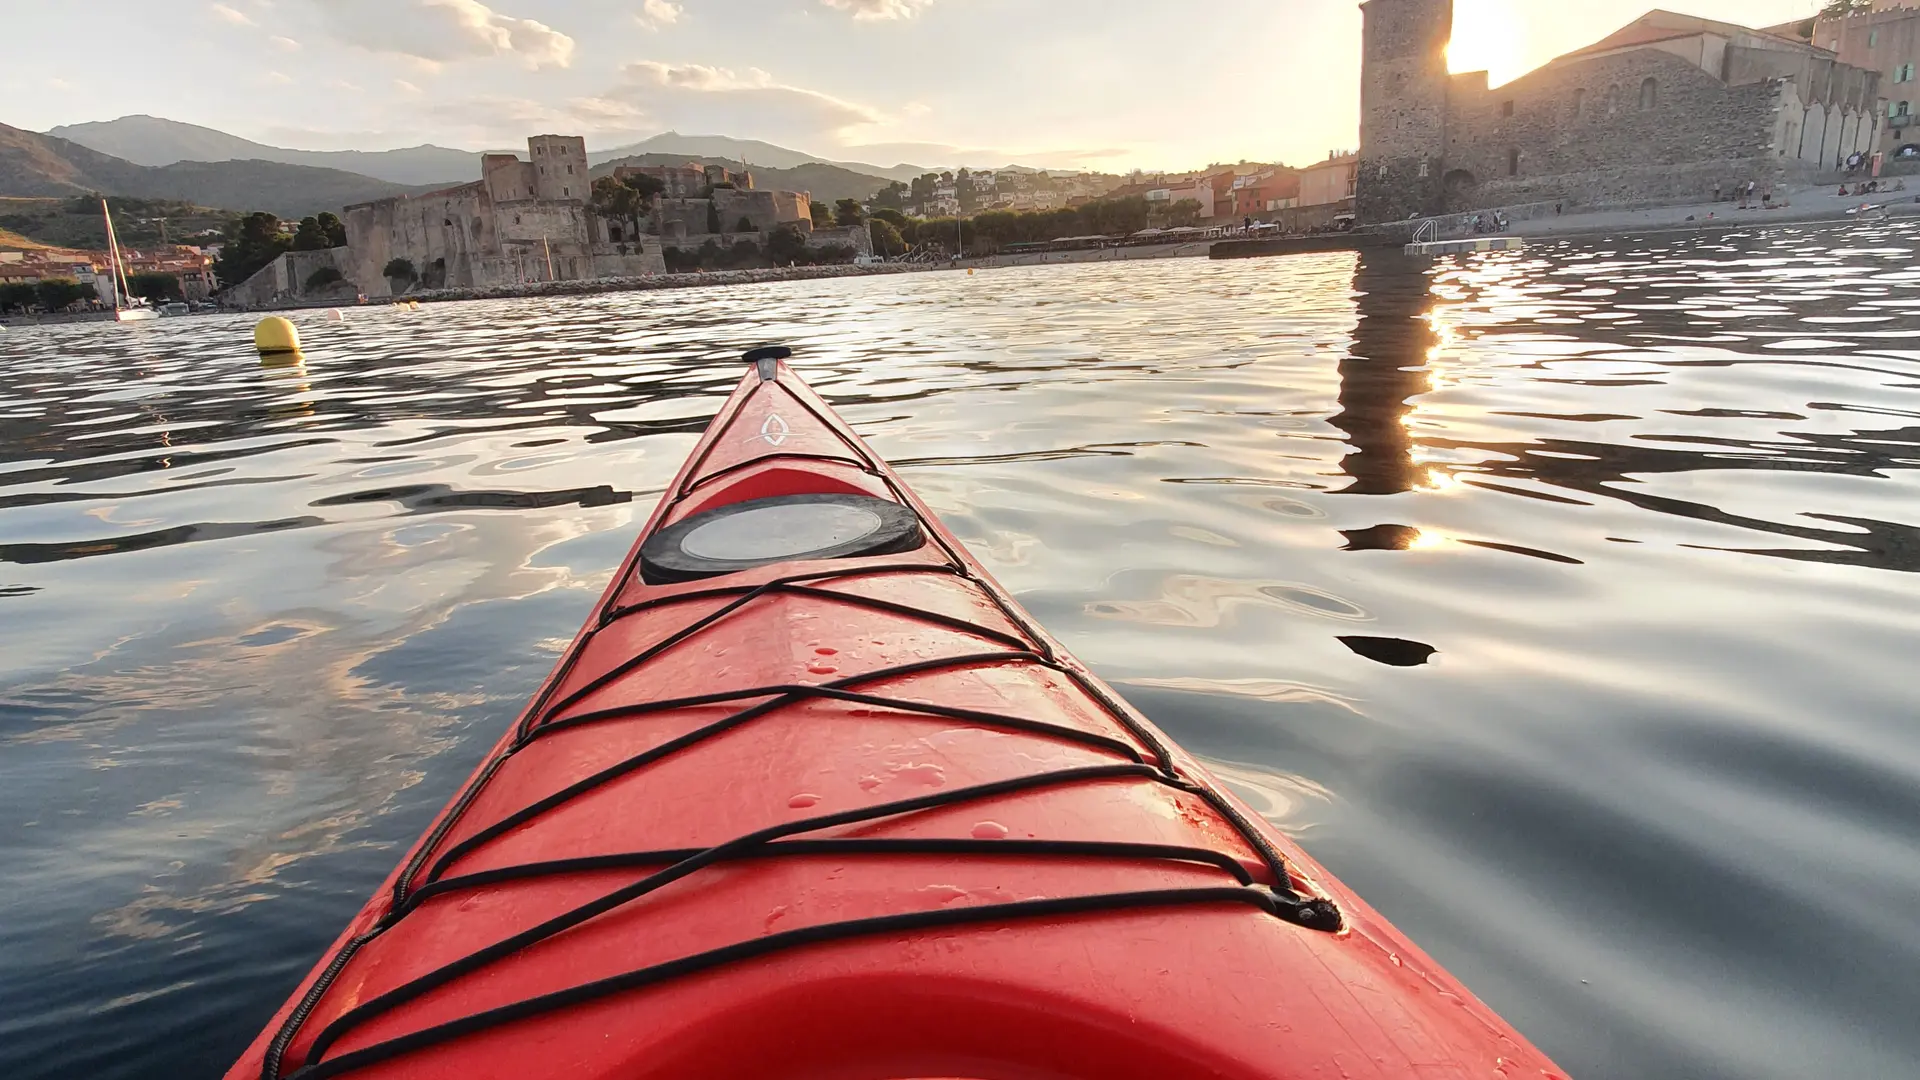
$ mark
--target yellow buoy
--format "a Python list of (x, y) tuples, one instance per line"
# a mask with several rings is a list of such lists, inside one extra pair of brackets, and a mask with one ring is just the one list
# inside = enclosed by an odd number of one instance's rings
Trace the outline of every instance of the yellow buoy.
[(257, 350), (263, 354), (296, 353), (300, 351), (300, 342), (297, 330), (292, 322), (283, 317), (271, 316), (260, 321), (255, 330), (255, 342)]

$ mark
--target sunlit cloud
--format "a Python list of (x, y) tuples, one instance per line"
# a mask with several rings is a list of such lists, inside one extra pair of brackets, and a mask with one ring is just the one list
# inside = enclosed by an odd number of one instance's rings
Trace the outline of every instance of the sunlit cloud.
[(911, 19), (921, 11), (931, 6), (934, 0), (820, 0), (827, 7), (851, 13), (855, 21), (885, 21)]
[(671, 0), (644, 0), (641, 11), (635, 15), (635, 21), (649, 30), (656, 30), (676, 24), (684, 14), (684, 8)]
[(541, 22), (502, 14), (475, 0), (312, 0), (336, 39), (373, 52), (397, 55), (436, 64), (501, 56), (514, 57), (531, 69), (571, 66), (575, 49), (575, 39)]

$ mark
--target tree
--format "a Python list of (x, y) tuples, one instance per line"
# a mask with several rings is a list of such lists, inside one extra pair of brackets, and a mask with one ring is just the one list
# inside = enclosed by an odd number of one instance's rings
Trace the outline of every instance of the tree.
[(810, 213), (814, 227), (818, 229), (828, 228), (832, 226), (832, 208), (821, 201), (812, 201), (810, 205)]
[(1175, 227), (1193, 226), (1198, 223), (1203, 206), (1195, 199), (1183, 199), (1170, 204), (1165, 211), (1165, 218), (1169, 225)]
[(320, 224), (317, 217), (309, 216), (301, 220), (292, 241), (292, 251), (310, 251), (327, 249), (332, 246), (330, 239), (325, 230)]
[(650, 174), (636, 173), (625, 178), (624, 182), (641, 196), (649, 205), (666, 191), (666, 185), (664, 180)]
[(344, 280), (344, 274), (335, 267), (325, 266), (316, 270), (306, 279), (305, 288), (309, 291), (316, 291), (325, 289)]
[(895, 257), (905, 253), (907, 245), (898, 228), (889, 221), (876, 215), (869, 223), (869, 230), (873, 249), (875, 253), (884, 257)]
[(793, 223), (779, 225), (768, 237), (766, 243), (766, 255), (773, 265), (779, 266), (791, 263), (805, 263), (810, 261), (806, 235)]
[(173, 275), (157, 272), (145, 272), (132, 275), (128, 280), (128, 290), (132, 296), (145, 298), (156, 304), (176, 300), (183, 300), (184, 296), (179, 279)]
[(731, 268), (749, 267), (761, 262), (761, 254), (759, 245), (753, 241), (744, 239), (736, 242), (726, 254), (727, 265)]
[(35, 288), (36, 300), (42, 309), (49, 312), (61, 311), (90, 296), (96, 295), (92, 287), (83, 285), (71, 278), (42, 278)]
[(906, 184), (896, 181), (890, 183), (876, 194), (872, 202), (876, 215), (883, 209), (897, 212), (906, 209), (911, 190)]
[(652, 211), (655, 199), (665, 190), (665, 183), (658, 178), (645, 174), (635, 174), (622, 179), (609, 176), (597, 179), (592, 184), (589, 202), (594, 211), (604, 218), (629, 224), (633, 236), (637, 237), (641, 231), (641, 219)]
[(238, 219), (229, 226), (223, 238), (223, 250), (215, 265), (215, 271), (220, 280), (230, 285), (243, 283), (280, 255), (292, 247), (292, 240), (281, 233), (279, 219), (271, 213), (255, 212)]
[(835, 224), (842, 228), (855, 228), (865, 223), (867, 217), (858, 199), (846, 198), (838, 200), (835, 204)]
[(939, 174), (927, 173), (914, 179), (910, 187), (911, 205), (917, 210), (923, 211), (928, 203), (933, 199), (935, 189), (940, 181)]
[(348, 246), (348, 241), (346, 225), (335, 215), (330, 212), (323, 212), (317, 216), (317, 223), (320, 229), (327, 237), (329, 247), (335, 248)]
[(978, 208), (978, 201), (974, 186), (974, 179), (971, 171), (963, 167), (956, 175), (956, 192), (962, 214), (971, 214)]
[(394, 258), (383, 268), (382, 275), (391, 282), (402, 282), (410, 284), (418, 280), (419, 276), (417, 269), (411, 261), (404, 258)]
[(35, 283), (25, 282), (0, 284), (0, 312), (16, 309), (24, 311), (37, 301), (37, 289)]
[(872, 213), (871, 217), (875, 220), (885, 221), (891, 224), (897, 229), (902, 231), (903, 235), (910, 225), (910, 219), (899, 210), (891, 208), (876, 208)]

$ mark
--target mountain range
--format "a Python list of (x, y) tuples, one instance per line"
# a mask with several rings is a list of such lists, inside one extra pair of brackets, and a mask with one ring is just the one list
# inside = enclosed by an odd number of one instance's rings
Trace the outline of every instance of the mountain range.
[(96, 151), (77, 142), (0, 125), (0, 196), (61, 197), (92, 192), (141, 198), (188, 201), (197, 205), (243, 210), (266, 210), (281, 216), (296, 218), (364, 201), (431, 190), (440, 184), (403, 185), (337, 169), (254, 160), (212, 162), (181, 160), (162, 166), (144, 165)]
[[(427, 145), (384, 151), (313, 151), (270, 146), (205, 127), (144, 115), (132, 115), (113, 120), (56, 127), (45, 133), (141, 165), (162, 167), (185, 161), (253, 160), (336, 169), (404, 185), (441, 184), (479, 176), (481, 152)], [(856, 161), (839, 161), (761, 141), (713, 135), (685, 135), (671, 130), (639, 142), (603, 149), (589, 148), (589, 160), (593, 166), (651, 154), (748, 164), (755, 169), (793, 170), (808, 164), (823, 164), (887, 181), (909, 182), (915, 177), (942, 169), (905, 163), (884, 167)]]
[[(94, 192), (143, 199), (174, 200), (233, 211), (265, 210), (288, 219), (382, 198), (430, 191), (479, 178), (482, 153), (428, 145), (384, 151), (311, 151), (268, 146), (210, 128), (148, 116), (128, 116), (112, 121), (75, 124), (41, 134), (0, 124), (0, 197), (63, 197)], [(618, 164), (652, 165), (748, 163), (760, 188), (809, 192), (816, 200), (867, 199), (890, 181), (908, 181), (933, 169), (907, 163), (883, 168), (858, 162), (836, 162), (766, 142), (666, 132), (636, 143), (590, 152), (590, 161), (602, 175)]]

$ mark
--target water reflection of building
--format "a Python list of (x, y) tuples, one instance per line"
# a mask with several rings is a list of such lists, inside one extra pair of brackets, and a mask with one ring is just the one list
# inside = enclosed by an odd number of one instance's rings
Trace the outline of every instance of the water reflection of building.
[(1413, 456), (1414, 440), (1405, 420), (1412, 411), (1410, 399), (1431, 389), (1426, 365), (1438, 338), (1428, 316), (1434, 306), (1424, 265), (1391, 250), (1362, 249), (1353, 278), (1359, 317), (1347, 357), (1339, 364), (1341, 411), (1330, 421), (1345, 432), (1351, 448), (1341, 466), (1352, 482), (1339, 493), (1377, 495), (1404, 492), (1420, 483), (1424, 475)]

